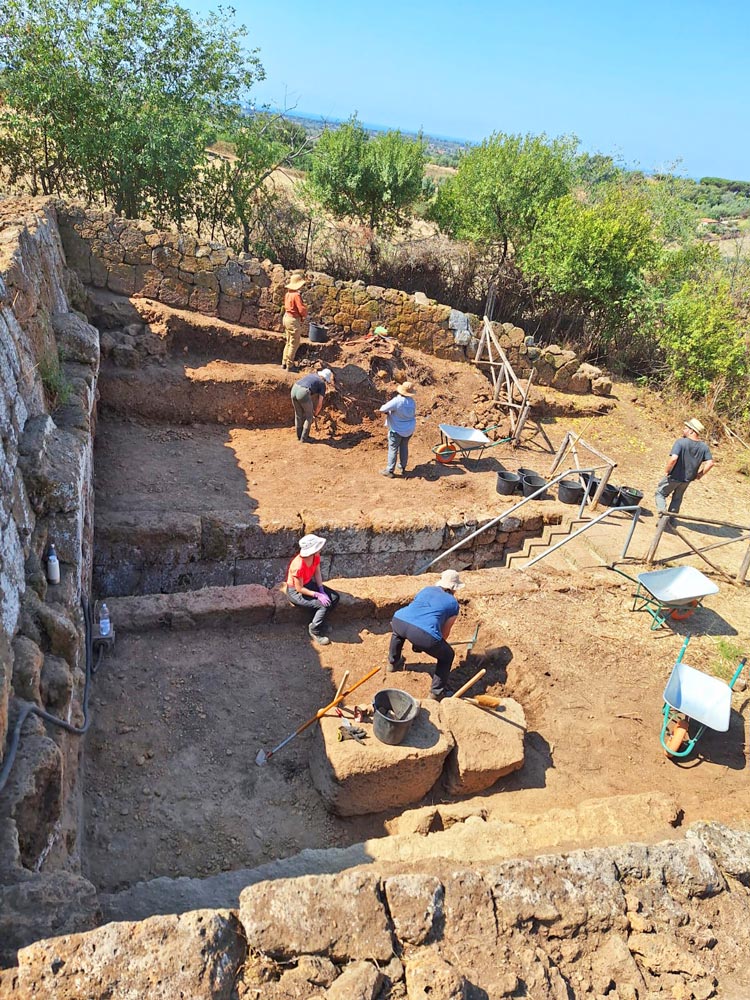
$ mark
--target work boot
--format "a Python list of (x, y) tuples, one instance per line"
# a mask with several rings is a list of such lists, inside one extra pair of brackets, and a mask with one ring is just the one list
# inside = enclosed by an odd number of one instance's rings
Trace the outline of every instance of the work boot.
[(393, 664), (389, 662), (387, 668), (387, 672), (394, 672), (399, 671), (403, 669), (405, 665), (405, 658), (402, 656), (400, 656), (397, 661)]
[(308, 630), (311, 638), (316, 642), (321, 645), (326, 645), (330, 644), (331, 640), (327, 636), (318, 634), (313, 631), (312, 626), (309, 626)]
[(287, 365), (287, 369), (289, 372), (298, 373), (300, 369), (299, 368), (298, 366), (292, 363), (292, 364)]
[(391, 479), (395, 478), (393, 472), (387, 469), (379, 470), (379, 474), (387, 478)]

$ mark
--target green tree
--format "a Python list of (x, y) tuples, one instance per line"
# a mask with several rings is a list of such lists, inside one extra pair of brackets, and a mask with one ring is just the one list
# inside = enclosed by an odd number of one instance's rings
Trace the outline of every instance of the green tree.
[(135, 216), (145, 212), (182, 221), (185, 193), (213, 135), (239, 114), (240, 102), (255, 79), (264, 75), (255, 53), (244, 50), (245, 29), (232, 26), (230, 15), (220, 12), (200, 21), (181, 6), (162, 0), (7, 0), (0, 14), (0, 88), (4, 105), (0, 118), (0, 162), (11, 179), (26, 180), (31, 190), (79, 192), (100, 197), (120, 213)]
[(425, 145), (421, 137), (411, 141), (397, 131), (390, 131), (371, 138), (355, 117), (337, 129), (326, 129), (320, 136), (312, 156), (308, 180), (308, 190), (316, 201), (337, 219), (352, 218), (373, 230), (388, 234), (408, 221), (410, 209), (421, 195), (425, 161)]
[(501, 243), (503, 260), (511, 243), (517, 253), (529, 243), (541, 213), (550, 202), (566, 194), (572, 183), (578, 141), (574, 136), (549, 140), (544, 136), (525, 136), (496, 133), (462, 156), (456, 174), (441, 184), (431, 216), (442, 230), (455, 238), (483, 244)]
[(588, 317), (590, 328), (589, 335), (611, 340), (644, 293), (644, 281), (647, 273), (658, 261), (660, 252), (646, 202), (631, 191), (615, 186), (600, 203), (587, 204), (570, 195), (549, 203), (542, 212), (531, 242), (522, 251), (520, 262), (526, 275), (535, 279), (548, 291), (557, 296), (562, 307)]
[(679, 387), (695, 395), (705, 396), (717, 382), (727, 397), (725, 404), (733, 395), (737, 387), (744, 386), (744, 406), (747, 411), (748, 349), (731, 295), (728, 279), (718, 274), (710, 281), (686, 281), (674, 295), (667, 300), (658, 336), (665, 353), (669, 370)]

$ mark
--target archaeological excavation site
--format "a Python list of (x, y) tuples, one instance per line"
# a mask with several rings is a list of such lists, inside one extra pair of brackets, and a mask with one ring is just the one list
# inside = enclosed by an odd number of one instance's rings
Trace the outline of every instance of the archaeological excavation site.
[[(686, 415), (665, 407), (655, 393), (585, 362), (563, 346), (539, 342), (504, 317), (465, 315), (423, 296), (305, 271), (302, 295), (316, 328), (303, 338), (294, 366), (282, 367), (284, 296), (292, 278), (282, 267), (108, 212), (42, 198), (0, 200), (0, 997), (64, 1000), (308, 1000), (576, 1000), (746, 1000), (750, 993), (746, 938), (750, 912), (750, 690), (744, 657), (749, 646), (750, 486), (734, 465), (731, 439), (709, 439), (717, 469), (689, 490), (678, 518), (660, 517), (653, 491)], [(455, 654), (445, 690), (436, 692), (436, 658), (410, 638), (393, 653), (399, 617), (425, 587), (459, 607), (446, 642)], [(286, 594), (291, 564), (308, 546), (334, 599), (321, 624)], [(388, 431), (380, 407), (406, 393), (417, 405), (406, 469), (387, 476)], [(322, 382), (326, 393), (305, 442), (295, 435), (294, 386)]]

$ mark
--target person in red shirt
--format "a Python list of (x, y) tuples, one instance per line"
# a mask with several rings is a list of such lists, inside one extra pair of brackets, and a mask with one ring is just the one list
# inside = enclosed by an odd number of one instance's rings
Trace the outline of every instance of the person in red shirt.
[(320, 552), (325, 544), (325, 539), (310, 533), (299, 540), (300, 554), (292, 560), (288, 569), (286, 581), (286, 591), (289, 601), (296, 606), (314, 612), (308, 631), (311, 637), (321, 645), (328, 645), (331, 641), (322, 631), (324, 621), (329, 612), (338, 604), (340, 597), (338, 593), (323, 585), (320, 564)]
[(287, 284), (284, 300), (284, 312), (282, 323), (286, 337), (286, 341), (281, 364), (284, 369), (294, 372), (299, 371), (294, 363), (303, 330), (303, 322), (307, 316), (307, 309), (301, 297), (300, 291), (305, 285), (304, 277), (300, 271), (294, 271)]

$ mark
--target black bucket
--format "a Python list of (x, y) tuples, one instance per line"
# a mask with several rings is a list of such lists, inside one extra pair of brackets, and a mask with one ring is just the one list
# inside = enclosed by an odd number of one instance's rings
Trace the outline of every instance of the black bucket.
[(619, 488), (608, 483), (607, 483), (602, 492), (599, 501), (602, 505), (610, 507), (617, 506), (620, 499), (620, 492)]
[[(547, 481), (542, 477), (535, 474), (529, 474), (522, 477), (523, 496), (528, 497), (543, 487), (547, 485)], [(545, 499), (548, 494), (542, 493), (534, 499)]]
[(398, 689), (385, 689), (376, 693), (373, 700), (373, 733), (380, 742), (390, 745), (397, 745), (403, 742), (420, 710), (420, 704), (406, 692)]
[(643, 491), (638, 490), (634, 488), (626, 486), (619, 487), (619, 506), (634, 506), (639, 505), (644, 495)]
[(308, 337), (311, 342), (318, 343), (324, 343), (328, 341), (327, 327), (312, 322), (309, 324)]
[(516, 471), (522, 480), (524, 476), (531, 475), (537, 475), (536, 471), (532, 469), (524, 468), (520, 468)]
[(584, 488), (580, 483), (575, 480), (569, 479), (563, 479), (558, 484), (558, 498), (562, 503), (580, 505), (584, 494)]
[(500, 495), (511, 496), (519, 489), (521, 482), (521, 477), (515, 473), (505, 471), (501, 471), (497, 473), (496, 492)]

